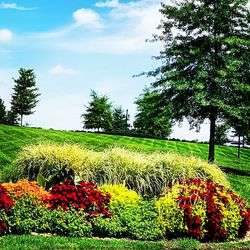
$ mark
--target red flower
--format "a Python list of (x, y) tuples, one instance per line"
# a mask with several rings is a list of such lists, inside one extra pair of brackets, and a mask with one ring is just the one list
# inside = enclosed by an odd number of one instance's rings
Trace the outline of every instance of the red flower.
[(107, 209), (109, 205), (111, 195), (107, 195), (96, 189), (96, 185), (93, 183), (88, 183), (82, 182), (78, 185), (74, 185), (71, 181), (65, 181), (61, 184), (57, 184), (53, 186), (51, 192), (51, 197), (48, 199), (44, 199), (50, 209), (54, 209), (60, 206), (65, 210), (69, 209), (69, 206), (72, 205), (76, 209), (83, 209), (87, 213), (89, 218), (102, 214), (107, 217), (111, 216)]

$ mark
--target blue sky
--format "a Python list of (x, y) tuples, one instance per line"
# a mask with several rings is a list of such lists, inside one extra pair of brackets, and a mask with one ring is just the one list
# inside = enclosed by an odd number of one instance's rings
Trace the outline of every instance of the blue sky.
[[(114, 105), (121, 105), (125, 109), (129, 109), (132, 118), (136, 111), (134, 103), (135, 99), (142, 91), (144, 86), (148, 86), (155, 79), (143, 77), (133, 78), (133, 75), (156, 68), (160, 62), (153, 61), (151, 57), (158, 54), (163, 45), (155, 43), (146, 43), (145, 39), (151, 38), (152, 34), (157, 32), (156, 27), (160, 22), (161, 16), (159, 12), (160, 1), (156, 0), (55, 0), (17, 0), (0, 2), (0, 95), (8, 108), (14, 83), (11, 77), (18, 78), (18, 68), (33, 68), (37, 77), (37, 85), (41, 94), (39, 102), (34, 115), (24, 117), (24, 121), (33, 126), (58, 129), (82, 129), (82, 121), (80, 117), (89, 101), (90, 89), (96, 90), (101, 94), (107, 94)], [(182, 128), (175, 127), (172, 137), (179, 138), (207, 140), (208, 136), (207, 126), (204, 126), (200, 134), (190, 131), (185, 123)]]

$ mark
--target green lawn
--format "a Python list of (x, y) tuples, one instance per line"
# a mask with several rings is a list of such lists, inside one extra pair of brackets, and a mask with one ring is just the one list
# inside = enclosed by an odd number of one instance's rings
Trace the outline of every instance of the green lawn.
[[(108, 135), (102, 134), (78, 132), (71, 132), (51, 130), (46, 130), (34, 128), (17, 127), (0, 125), (0, 171), (6, 168), (6, 166), (10, 165), (15, 158), (17, 154), (24, 145), (48, 141), (63, 143), (76, 143), (87, 148), (99, 151), (112, 146), (119, 146), (134, 150), (142, 151), (146, 152), (159, 151), (165, 152), (169, 151), (187, 155), (193, 155), (201, 158), (207, 160), (208, 144), (191, 143), (163, 140), (138, 138), (134, 137)], [(237, 149), (232, 147), (216, 146), (215, 154), (216, 164), (232, 169), (240, 170), (244, 173), (250, 175), (250, 149), (241, 149), (241, 159), (237, 160)], [(229, 179), (234, 189), (238, 191), (250, 202), (250, 177), (235, 175), (229, 175)]]
[(250, 249), (250, 242), (223, 243), (215, 244), (217, 243), (209, 244), (202, 244), (194, 240), (185, 239), (181, 240), (169, 241), (160, 241), (156, 242), (138, 241), (123, 240), (113, 239), (89, 239), (79, 238), (61, 237), (37, 236), (25, 235), (19, 236), (12, 235), (8, 236), (0, 237), (0, 250), (19, 250), (23, 249), (28, 250), (60, 250), (65, 250), (92, 249), (114, 250), (125, 249), (157, 250), (170, 249), (179, 249), (192, 250), (199, 249), (204, 250), (208, 249), (212, 250), (233, 249)]

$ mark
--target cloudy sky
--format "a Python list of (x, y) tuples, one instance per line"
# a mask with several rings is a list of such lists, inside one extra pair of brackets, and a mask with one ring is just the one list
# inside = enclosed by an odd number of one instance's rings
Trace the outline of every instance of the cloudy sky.
[[(155, 79), (143, 77), (133, 77), (133, 75), (156, 68), (160, 63), (152, 59), (152, 55), (157, 55), (161, 49), (161, 44), (153, 43), (148, 43), (144, 41), (157, 32), (156, 27), (160, 22), (161, 16), (159, 12), (160, 1), (156, 0), (55, 0), (16, 0), (15, 2), (6, 0), (0, 3), (0, 95), (8, 109), (14, 83), (12, 78), (18, 78), (18, 68), (33, 68), (37, 78), (37, 85), (41, 94), (40, 99), (34, 115), (24, 117), (24, 121), (33, 126), (58, 129), (82, 129), (82, 121), (80, 117), (90, 99), (89, 95), (92, 88), (102, 94), (108, 95), (114, 105), (122, 105), (123, 109), (128, 109), (132, 118), (136, 111), (134, 102), (145, 86), (147, 86)], [(208, 140), (208, 128), (206, 124), (199, 134), (189, 130), (186, 123), (182, 128), (175, 127), (174, 132), (171, 137), (179, 138)]]

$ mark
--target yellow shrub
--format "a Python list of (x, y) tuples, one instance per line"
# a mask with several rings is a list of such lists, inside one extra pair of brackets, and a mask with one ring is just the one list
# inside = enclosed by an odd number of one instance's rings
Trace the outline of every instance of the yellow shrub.
[(137, 204), (142, 200), (141, 196), (134, 191), (132, 190), (127, 189), (124, 185), (102, 185), (104, 186), (100, 186), (98, 189), (105, 193), (107, 193), (111, 195), (110, 203), (111, 207), (115, 207), (116, 205), (120, 205), (122, 206), (131, 204)]

